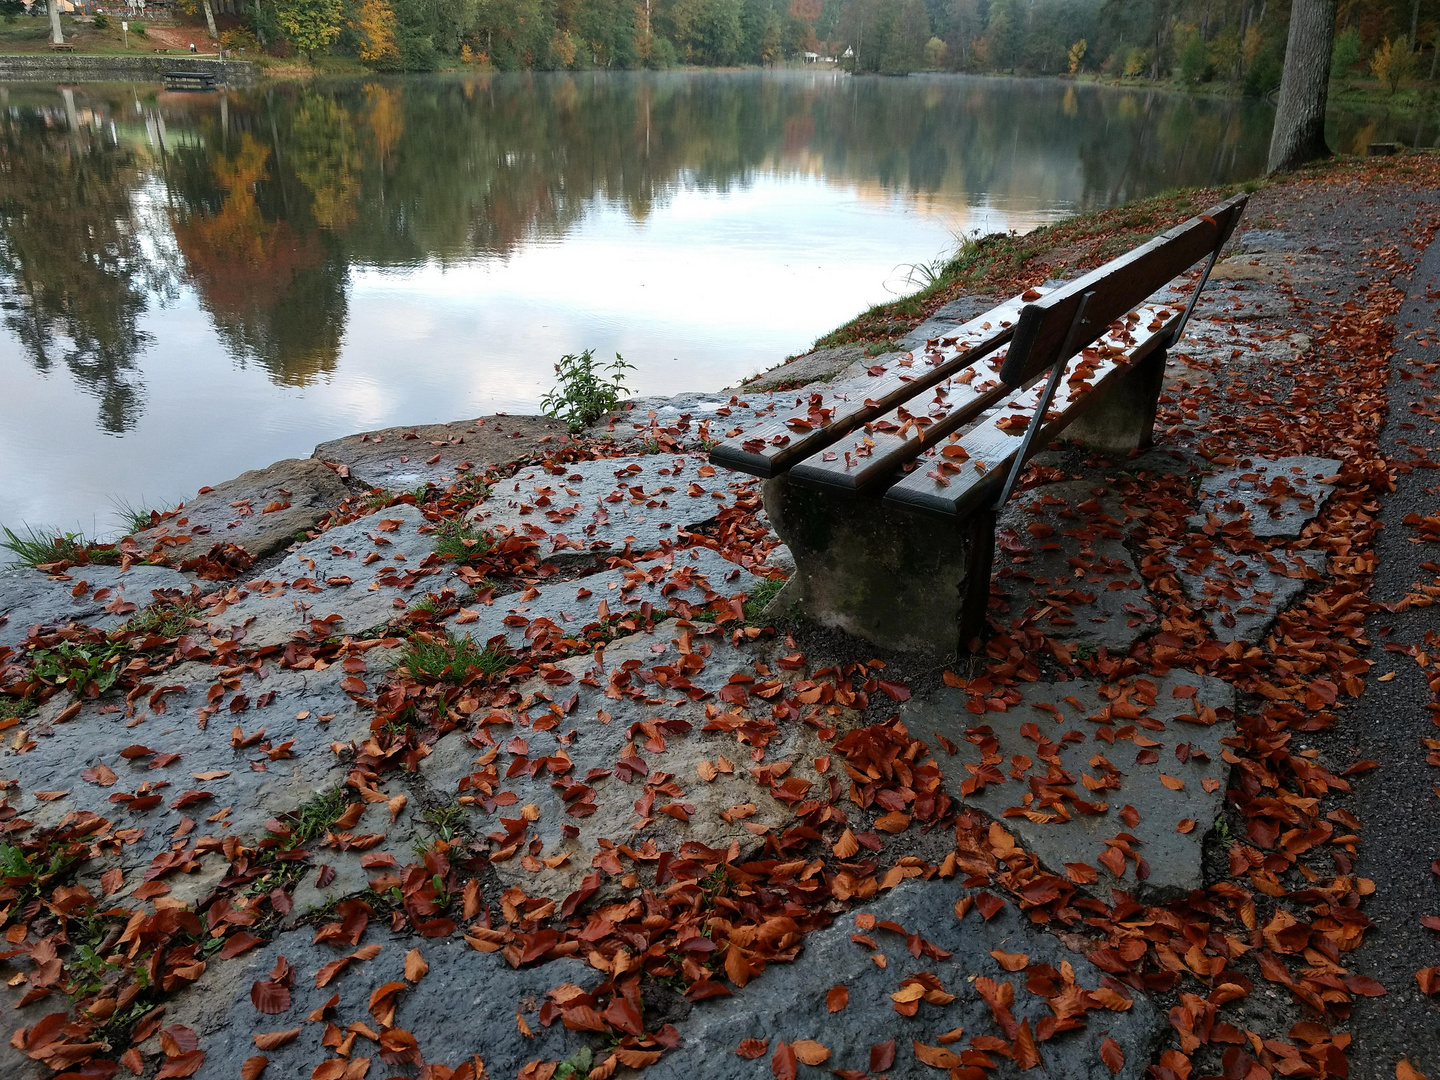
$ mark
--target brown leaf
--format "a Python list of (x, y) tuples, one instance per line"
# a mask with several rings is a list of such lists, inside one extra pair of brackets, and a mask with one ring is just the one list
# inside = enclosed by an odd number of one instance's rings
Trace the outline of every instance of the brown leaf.
[(814, 1040), (803, 1039), (792, 1042), (791, 1047), (797, 1060), (803, 1064), (811, 1066), (818, 1066), (831, 1056), (831, 1051), (822, 1044)]
[(927, 1065), (939, 1069), (950, 1069), (963, 1067), (964, 1063), (960, 1057), (952, 1051), (944, 1047), (926, 1045), (918, 1041), (912, 1041), (912, 1048), (918, 1060)]
[(835, 1013), (844, 1009), (848, 1004), (848, 988), (843, 985), (836, 985), (827, 993), (826, 1000), (827, 1009), (831, 1013)]
[(747, 1038), (740, 1043), (735, 1052), (739, 1056), (746, 1059), (753, 1060), (763, 1056), (768, 1051), (768, 1041), (751, 1038)]
[(257, 1080), (265, 1070), (269, 1062), (269, 1058), (264, 1055), (258, 1055), (247, 1058), (240, 1068), (240, 1080)]
[(251, 993), (252, 1004), (261, 1012), (268, 1014), (277, 1014), (285, 1011), (290, 1007), (291, 1001), (290, 989), (279, 983), (271, 980), (258, 980), (253, 983)]
[(1008, 953), (997, 950), (991, 950), (990, 954), (1004, 970), (1011, 972), (1020, 971), (1029, 965), (1029, 958), (1027, 954), (1021, 953)]
[(418, 948), (413, 948), (405, 955), (404, 966), (404, 978), (413, 983), (418, 983), (429, 971), (429, 965), (423, 958)]
[(1395, 1072), (1396, 1076), (1396, 1080), (1427, 1080), (1426, 1076), (1406, 1059), (1402, 1059), (1397, 1063)]
[(263, 1033), (254, 1033), (253, 1040), (258, 1049), (269, 1051), (276, 1049), (294, 1040), (301, 1032), (301, 1027), (282, 1031)]
[(102, 762), (81, 773), (81, 778), (86, 781), (104, 787), (112, 786), (118, 779), (117, 774)]
[(895, 1058), (896, 1042), (893, 1038), (885, 1042), (873, 1045), (870, 1049), (870, 1072), (875, 1073), (881, 1073), (892, 1067)]
[(192, 1076), (198, 1070), (205, 1060), (206, 1052), (198, 1049), (167, 1059), (156, 1074), (155, 1080), (170, 1080), (170, 1078), (183, 1078)]
[(1113, 1038), (1107, 1036), (1103, 1041), (1100, 1048), (1100, 1057), (1103, 1063), (1114, 1073), (1119, 1073), (1123, 1068), (1125, 1061), (1125, 1056), (1123, 1050)]
[(777, 1046), (771, 1061), (772, 1072), (777, 1080), (796, 1080), (797, 1072), (797, 1061), (796, 1056), (791, 1046), (783, 1041), (777, 1040)]

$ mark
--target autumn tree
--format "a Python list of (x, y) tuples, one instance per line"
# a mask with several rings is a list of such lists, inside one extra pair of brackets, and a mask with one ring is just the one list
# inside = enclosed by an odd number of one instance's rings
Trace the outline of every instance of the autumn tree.
[(1279, 98), (1269, 155), (1268, 172), (1287, 171), (1329, 154), (1324, 130), (1335, 22), (1335, 0), (1295, 0), (1292, 8)]
[(1387, 84), (1392, 95), (1397, 92), (1401, 83), (1414, 75), (1416, 56), (1411, 48), (1410, 39), (1403, 35), (1392, 42), (1388, 37), (1375, 52), (1371, 62), (1371, 73), (1378, 79)]
[(356, 17), (355, 26), (360, 38), (357, 52), (362, 60), (373, 62), (399, 58), (399, 52), (396, 42), (396, 13), (386, 0), (362, 0)]

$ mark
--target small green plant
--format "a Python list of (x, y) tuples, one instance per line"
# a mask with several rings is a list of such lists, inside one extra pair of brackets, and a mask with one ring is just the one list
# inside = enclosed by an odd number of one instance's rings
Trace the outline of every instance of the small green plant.
[(394, 499), (393, 493), (379, 488), (363, 497), (363, 505), (369, 510), (378, 510), (388, 507)]
[(873, 357), (885, 353), (898, 350), (900, 343), (890, 340), (882, 340), (868, 343), (865, 348), (865, 353), (866, 357)]
[(594, 361), (594, 350), (587, 349), (579, 355), (565, 354), (556, 366), (557, 385), (541, 399), (542, 410), (549, 416), (565, 421), (572, 431), (579, 431), (619, 406), (629, 391), (625, 383), (625, 371), (635, 369), (617, 353), (614, 363), (601, 366)]
[(110, 24), (109, 16), (103, 12), (99, 12), (93, 18), (93, 25), (96, 30), (105, 30), (109, 28)]
[(142, 23), (136, 22), (131, 24), (129, 32), (143, 38), (147, 36), (145, 25)]
[(475, 555), (483, 554), (489, 550), (492, 542), (488, 534), (480, 530), (474, 529), (458, 517), (444, 520), (436, 529), (434, 535), (435, 540), (434, 549), (437, 555), (457, 561), (463, 561)]
[(121, 498), (111, 500), (116, 508), (117, 515), (127, 535), (138, 533), (159, 524), (161, 511), (148, 509), (141, 505), (132, 504)]
[(92, 685), (99, 695), (112, 687), (120, 674), (122, 646), (118, 642), (82, 643), (64, 641), (53, 647), (34, 650), (30, 653), (35, 676), (57, 687), (69, 689), (74, 696), (81, 697)]
[(0, 541), (0, 548), (9, 551), (15, 558), (15, 564), (35, 567), (63, 561), (74, 561), (80, 558), (86, 546), (83, 537), (77, 533), (63, 533), (53, 536), (29, 526), (23, 526), (23, 535), (18, 534), (7, 527), (3, 527), (4, 539)]
[(1092, 641), (1081, 641), (1074, 646), (1073, 655), (1076, 660), (1087, 661), (1095, 659), (1097, 654), (1097, 645)]
[(190, 599), (180, 600), (160, 600), (132, 616), (125, 629), (166, 638), (178, 638), (189, 630), (192, 622), (200, 613), (200, 607)]
[(36, 703), (33, 696), (16, 697), (8, 695), (0, 695), (0, 720), (23, 717), (33, 710)]
[(753, 587), (743, 605), (743, 612), (747, 623), (756, 625), (761, 619), (764, 611), (786, 583), (784, 579), (765, 579)]
[(1228, 848), (1234, 841), (1234, 837), (1227, 821), (1224, 818), (1216, 817), (1213, 828), (1215, 835), (1219, 842)]
[(316, 794), (288, 817), (287, 821), (292, 831), (286, 845), (287, 850), (296, 848), (320, 836), (330, 829), (345, 812), (349, 805), (345, 789), (337, 785)]
[(488, 646), (480, 647), (467, 635), (457, 638), (448, 634), (439, 635), (417, 634), (412, 640), (400, 663), (414, 676), (425, 675), (443, 682), (457, 685), (465, 681), (472, 671), (477, 671), (487, 679), (502, 673), (508, 665), (506, 657)]
[(588, 1076), (591, 1070), (593, 1057), (591, 1049), (584, 1046), (568, 1059), (559, 1065), (554, 1074), (552, 1080), (577, 1080)]

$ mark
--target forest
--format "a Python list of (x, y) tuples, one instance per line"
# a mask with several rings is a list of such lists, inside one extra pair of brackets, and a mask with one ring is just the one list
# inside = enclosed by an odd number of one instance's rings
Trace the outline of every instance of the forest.
[[(219, 11), (231, 16), (224, 44), (286, 54), (351, 56), (378, 70), (431, 70), (457, 62), (499, 69), (614, 69), (775, 65), (820, 56), (856, 72), (899, 75), (921, 70), (1034, 75), (1082, 75), (1228, 85), (1255, 97), (1270, 94), (1280, 84), (1290, 0), (215, 0)], [(1392, 91), (1412, 79), (1435, 79), (1440, 0), (1339, 0), (1332, 78), (1372, 78)]]

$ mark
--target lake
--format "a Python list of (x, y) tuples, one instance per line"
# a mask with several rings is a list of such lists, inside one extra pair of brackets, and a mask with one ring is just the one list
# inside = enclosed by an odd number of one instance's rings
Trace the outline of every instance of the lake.
[[(1176, 186), (1236, 182), (1263, 171), (1273, 110), (1263, 103), (1045, 81), (945, 76), (851, 78), (830, 70), (772, 72), (446, 76), (280, 84), (218, 94), (173, 94), (131, 85), (0, 87), (4, 151), (0, 190), (0, 521), (114, 534), (120, 505), (170, 506), (208, 485), (358, 430), (536, 409), (560, 355), (590, 348), (635, 364), (631, 388), (642, 395), (722, 388), (800, 351), (866, 306), (909, 290), (914, 267), (946, 253), (964, 233), (1018, 230)], [(1436, 129), (1402, 116), (1334, 114), (1331, 143), (1349, 150), (1381, 138), (1431, 146)]]

